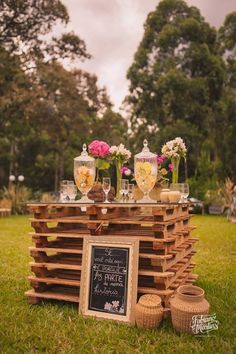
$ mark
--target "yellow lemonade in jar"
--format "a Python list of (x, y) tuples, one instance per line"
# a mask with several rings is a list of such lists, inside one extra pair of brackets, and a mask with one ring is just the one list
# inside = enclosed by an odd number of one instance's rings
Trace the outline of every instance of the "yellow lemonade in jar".
[(87, 194), (92, 187), (94, 178), (93, 177), (93, 172), (88, 167), (84, 166), (79, 166), (75, 172), (75, 180), (77, 187), (81, 192), (83, 194)]
[(135, 176), (136, 181), (139, 187), (144, 193), (148, 193), (154, 187), (156, 180), (156, 174), (154, 170), (153, 172), (153, 168), (152, 164), (146, 161), (147, 162), (138, 162), (136, 163)]

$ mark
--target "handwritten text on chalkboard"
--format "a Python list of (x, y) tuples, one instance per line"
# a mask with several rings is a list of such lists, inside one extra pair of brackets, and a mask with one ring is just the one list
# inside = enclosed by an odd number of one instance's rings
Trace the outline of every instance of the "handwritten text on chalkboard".
[(129, 256), (130, 248), (125, 248), (96, 246), (92, 246), (90, 270), (89, 302), (89, 309), (103, 312), (114, 313), (118, 315), (125, 316), (127, 311), (127, 290), (128, 278)]

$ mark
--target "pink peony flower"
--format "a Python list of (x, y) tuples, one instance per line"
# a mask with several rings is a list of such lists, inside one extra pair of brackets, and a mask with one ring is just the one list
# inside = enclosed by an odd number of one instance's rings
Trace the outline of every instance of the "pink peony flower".
[(171, 172), (173, 169), (173, 165), (171, 164), (169, 164), (168, 167)]
[(89, 144), (88, 149), (89, 149), (89, 153), (93, 155), (94, 157), (98, 157), (103, 158), (109, 155), (109, 151), (110, 147), (106, 142), (97, 140), (94, 140), (93, 142)]

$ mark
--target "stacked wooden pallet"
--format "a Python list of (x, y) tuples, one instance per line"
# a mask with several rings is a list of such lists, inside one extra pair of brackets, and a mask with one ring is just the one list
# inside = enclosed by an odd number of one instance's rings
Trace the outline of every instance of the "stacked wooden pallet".
[(111, 204), (107, 205), (101, 204), (96, 204), (85, 207), (77, 204), (31, 204), (31, 209), (35, 215), (31, 221), (35, 232), (31, 233), (34, 246), (30, 248), (31, 256), (35, 259), (30, 264), (34, 276), (30, 276), (29, 279), (33, 289), (26, 292), (30, 303), (36, 303), (43, 299), (52, 299), (79, 302), (79, 293), (83, 245), (83, 237), (90, 235), (95, 235), (119, 237), (136, 237), (140, 240), (139, 261), (138, 290), (139, 294), (148, 293), (155, 293), (162, 297), (164, 306), (168, 306), (169, 299), (179, 285), (194, 282), (198, 276), (192, 274), (194, 264), (191, 259), (195, 252), (192, 247), (197, 240), (190, 235), (193, 228), (189, 224), (190, 217), (188, 212), (189, 204), (163, 205), (159, 204)]

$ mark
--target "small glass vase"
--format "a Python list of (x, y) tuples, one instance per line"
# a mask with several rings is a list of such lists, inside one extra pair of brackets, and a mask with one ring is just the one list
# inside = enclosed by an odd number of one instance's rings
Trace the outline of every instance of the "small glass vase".
[(178, 156), (179, 157), (174, 157), (171, 159), (172, 167), (172, 183), (175, 184), (173, 183), (178, 183), (179, 169), (180, 157)]
[(120, 161), (116, 161), (116, 201), (120, 201), (121, 199), (120, 190), (121, 192), (121, 184), (122, 176), (121, 169), (122, 165)]

